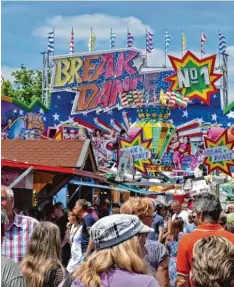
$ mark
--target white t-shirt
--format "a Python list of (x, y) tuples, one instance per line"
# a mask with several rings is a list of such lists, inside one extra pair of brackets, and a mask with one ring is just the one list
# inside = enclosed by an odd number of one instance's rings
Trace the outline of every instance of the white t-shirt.
[(172, 221), (173, 221), (177, 218), (182, 218), (184, 223), (184, 232), (186, 229), (186, 227), (189, 223), (188, 218), (189, 212), (185, 210), (183, 210), (178, 214), (174, 214), (172, 217)]
[(67, 268), (66, 268), (69, 273), (72, 273), (76, 268), (82, 256), (81, 243), (82, 225), (77, 227), (77, 226), (72, 225), (70, 234), (71, 248), (71, 257), (67, 266)]

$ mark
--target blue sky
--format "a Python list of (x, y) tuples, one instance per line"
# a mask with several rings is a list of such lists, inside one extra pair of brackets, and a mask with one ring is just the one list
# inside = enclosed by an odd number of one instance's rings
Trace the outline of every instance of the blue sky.
[(2, 6), (2, 70), (3, 76), (8, 77), (10, 72), (18, 67), (23, 63), (26, 67), (40, 69), (42, 65), (41, 52), (47, 48), (47, 33), (55, 26), (55, 42), (56, 54), (62, 54), (69, 53), (69, 42), (71, 27), (74, 27), (76, 40), (75, 47), (76, 52), (86, 52), (90, 26), (92, 26), (97, 38), (96, 49), (109, 49), (109, 27), (118, 34), (116, 41), (116, 47), (123, 48), (126, 44), (126, 33), (128, 26), (135, 39), (135, 48), (145, 49), (145, 27), (154, 32), (154, 42), (156, 50), (150, 57), (149, 62), (153, 65), (163, 65), (164, 30), (167, 29), (172, 36), (172, 40), (169, 49), (169, 54), (180, 55), (181, 45), (181, 28), (187, 37), (187, 48), (195, 52), (199, 52), (200, 46), (201, 28), (205, 33), (208, 39), (204, 46), (208, 54), (217, 52), (218, 40), (217, 34), (219, 29), (226, 36), (230, 55), (229, 68), (231, 89), (234, 93), (234, 37), (234, 2), (110, 2), (35, 2), (21, 1), (9, 2), (3, 1)]

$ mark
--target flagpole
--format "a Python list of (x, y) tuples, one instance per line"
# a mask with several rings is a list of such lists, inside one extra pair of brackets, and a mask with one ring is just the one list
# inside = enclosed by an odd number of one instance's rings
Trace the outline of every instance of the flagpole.
[(219, 46), (219, 36), (220, 30), (218, 30), (218, 44), (219, 58), (219, 70), (220, 68), (221, 58)]
[(93, 45), (92, 40), (93, 42), (92, 31), (92, 26), (90, 29), (90, 41), (91, 39), (90, 44), (90, 52), (94, 51), (93, 50)]
[(181, 29), (181, 49), (182, 57), (182, 59), (184, 54), (183, 53), (183, 29)]
[(147, 64), (147, 28), (146, 30), (146, 66)]
[(71, 31), (69, 45), (69, 54), (71, 54), (71, 42), (72, 38), (71, 40), (72, 36), (72, 29)]
[(112, 50), (112, 28), (110, 28), (110, 50)]
[(72, 30), (73, 44), (73, 55), (75, 52), (75, 39), (73, 27), (72, 26)]
[(201, 43), (201, 60), (202, 58), (202, 28), (201, 31), (201, 41), (200, 39)]
[(54, 39), (54, 44), (53, 55), (54, 57), (55, 52), (54, 54), (55, 48), (55, 27), (53, 27)]
[(128, 27), (127, 29), (127, 48), (129, 48), (128, 41), (129, 29)]
[[(74, 53), (73, 44), (74, 46), (73, 32), (73, 26), (72, 28), (71, 34), (70, 45), (70, 54), (73, 54)], [(71, 47), (71, 43), (72, 45), (72, 50)]]
[(166, 33), (166, 29), (165, 28), (164, 35), (164, 50), (165, 64), (165, 68), (166, 66), (166, 55), (167, 57), (166, 44), (165, 37)]

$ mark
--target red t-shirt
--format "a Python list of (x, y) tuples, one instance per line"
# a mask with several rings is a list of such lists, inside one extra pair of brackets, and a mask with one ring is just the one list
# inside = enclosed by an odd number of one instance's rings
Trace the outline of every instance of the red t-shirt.
[(205, 237), (212, 236), (220, 236), (225, 238), (232, 242), (234, 245), (234, 234), (231, 233), (225, 230), (224, 230), (222, 226), (218, 224), (204, 224), (206, 225), (201, 225), (197, 227), (194, 231), (189, 234), (186, 235), (181, 238), (178, 249), (177, 264), (177, 273), (181, 275), (188, 276), (190, 272), (191, 268), (193, 253), (193, 248), (196, 242)]

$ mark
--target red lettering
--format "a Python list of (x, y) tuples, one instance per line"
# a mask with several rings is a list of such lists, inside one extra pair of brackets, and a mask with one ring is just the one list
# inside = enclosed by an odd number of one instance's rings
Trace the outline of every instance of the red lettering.
[[(97, 85), (95, 84), (90, 84), (76, 89), (80, 92), (79, 97), (76, 108), (75, 109), (76, 112), (81, 111), (87, 110), (90, 104), (93, 100), (95, 97), (99, 89)], [(87, 97), (87, 93), (90, 92), (90, 93)]]
[(102, 88), (99, 90), (97, 94), (93, 100), (93, 101), (90, 106), (89, 109), (93, 109), (98, 107), (100, 104), (104, 108), (108, 106), (108, 102), (110, 97), (111, 91), (112, 81), (110, 81), (108, 82), (103, 84)]
[(91, 74), (90, 76), (90, 72), (94, 70), (95, 70), (97, 64), (94, 64), (90, 62), (93, 60), (98, 60), (99, 58), (99, 56), (97, 55), (93, 55), (91, 56), (86, 56), (84, 63), (83, 82), (84, 81), (90, 81), (92, 76)]
[(113, 83), (111, 91), (111, 97), (109, 99), (109, 107), (115, 106), (117, 102), (117, 98), (120, 93), (123, 92), (123, 87), (121, 82), (122, 81), (118, 79), (111, 82)]
[(130, 78), (126, 78), (123, 82), (122, 86), (123, 84), (123, 90), (126, 91), (130, 91), (130, 85), (131, 79)]
[(106, 79), (110, 78), (114, 76), (114, 55), (112, 52), (111, 54), (107, 54), (103, 55), (101, 64), (98, 66), (94, 74), (91, 79), (93, 81), (95, 81), (99, 79), (101, 75), (105, 74), (105, 79)]
[(116, 68), (115, 71), (115, 76), (117, 77), (121, 76), (124, 72), (125, 71), (130, 75), (134, 74), (137, 72), (135, 68), (134, 68), (130, 65), (130, 61), (132, 61), (138, 54), (137, 52), (133, 51), (129, 51), (128, 56), (125, 56), (125, 52), (120, 52), (119, 55)]

